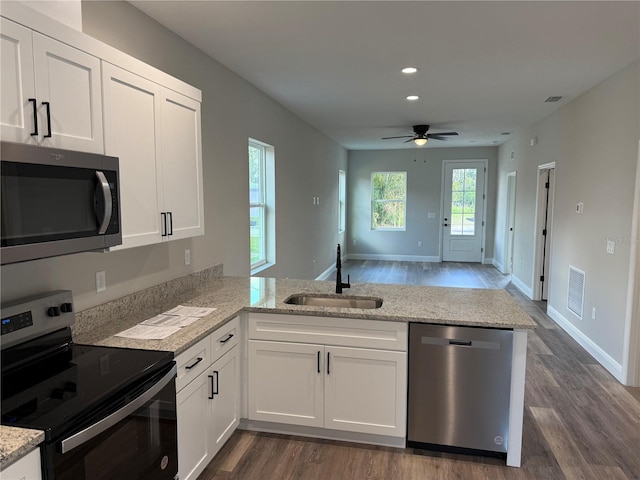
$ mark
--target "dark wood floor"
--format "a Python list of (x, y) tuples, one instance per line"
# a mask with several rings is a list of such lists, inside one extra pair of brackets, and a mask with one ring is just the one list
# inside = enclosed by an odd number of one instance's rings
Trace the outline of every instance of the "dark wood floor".
[(372, 446), (299, 437), (237, 431), (197, 480), (299, 480), (378, 479), (383, 480), (470, 479), (554, 479), (640, 479), (640, 388), (623, 387), (545, 314), (546, 303), (529, 301), (491, 266), (472, 264), (411, 264), (404, 262), (349, 261), (343, 264), (343, 272), (351, 274), (351, 282), (406, 283), (488, 288), (505, 288), (538, 324), (538, 328), (529, 334), (526, 379), (522, 468), (505, 467), (503, 460), (491, 458)]

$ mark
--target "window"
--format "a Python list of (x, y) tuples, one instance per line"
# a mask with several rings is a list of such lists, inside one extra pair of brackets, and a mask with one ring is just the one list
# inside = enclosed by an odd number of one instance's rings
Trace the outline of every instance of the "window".
[(405, 230), (406, 212), (406, 172), (372, 172), (371, 195), (371, 220), (372, 230)]
[(451, 235), (468, 235), (473, 236), (475, 232), (476, 183), (477, 168), (454, 168), (452, 172), (452, 189), (451, 212)]
[(338, 205), (338, 229), (339, 233), (345, 232), (346, 226), (346, 174), (343, 170), (339, 170), (339, 186), (338, 190), (339, 194)]
[(249, 169), (250, 247), (250, 256), (252, 273), (264, 266), (275, 263), (275, 220), (274, 197), (274, 148), (250, 138), (248, 147)]

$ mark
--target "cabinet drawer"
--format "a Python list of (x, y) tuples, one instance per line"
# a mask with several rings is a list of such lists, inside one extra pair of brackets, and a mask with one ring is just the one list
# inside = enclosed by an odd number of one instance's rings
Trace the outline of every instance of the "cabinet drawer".
[(191, 347), (176, 357), (177, 370), (176, 389), (178, 392), (209, 367), (212, 363), (210, 338), (207, 337)]
[(239, 325), (239, 317), (235, 317), (235, 318), (211, 334), (210, 339), (211, 343), (212, 361), (215, 361), (221, 357), (238, 343), (240, 331)]
[(320, 344), (330, 345), (358, 347), (403, 351), (407, 350), (407, 323), (399, 322), (328, 317), (319, 317), (295, 315), (249, 313), (249, 339)]

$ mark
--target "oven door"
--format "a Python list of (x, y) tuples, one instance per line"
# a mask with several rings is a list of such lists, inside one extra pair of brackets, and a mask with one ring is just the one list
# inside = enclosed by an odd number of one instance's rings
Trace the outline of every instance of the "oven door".
[(144, 393), (106, 417), (98, 420), (90, 426), (44, 447), (44, 480), (171, 480), (175, 478), (178, 470), (177, 449), (176, 393), (175, 388), (176, 367), (173, 363), (171, 368)]

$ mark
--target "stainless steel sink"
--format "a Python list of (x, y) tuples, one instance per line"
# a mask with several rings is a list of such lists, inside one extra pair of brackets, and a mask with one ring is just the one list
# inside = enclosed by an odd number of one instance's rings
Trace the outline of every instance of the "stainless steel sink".
[(329, 295), (303, 294), (294, 294), (287, 298), (284, 303), (295, 305), (300, 305), (324, 307), (352, 308), (367, 309), (376, 309), (381, 307), (384, 299), (376, 297), (337, 296)]

